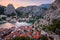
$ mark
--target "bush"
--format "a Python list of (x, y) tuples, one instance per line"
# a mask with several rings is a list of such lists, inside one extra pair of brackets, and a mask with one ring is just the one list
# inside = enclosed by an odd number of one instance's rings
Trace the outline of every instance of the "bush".
[(1, 21), (2, 21), (1, 17), (0, 20)]
[(34, 24), (35, 20), (29, 20), (28, 23), (30, 23)]
[(40, 39), (43, 40), (48, 40), (47, 36), (42, 35)]
[(18, 37), (18, 36), (12, 39), (13, 40), (34, 40), (32, 38), (26, 37)]
[(47, 26), (43, 26), (43, 29), (49, 29), (47, 30), (51, 31), (55, 32), (57, 30), (55, 29), (60, 29), (60, 20), (53, 20), (51, 25)]

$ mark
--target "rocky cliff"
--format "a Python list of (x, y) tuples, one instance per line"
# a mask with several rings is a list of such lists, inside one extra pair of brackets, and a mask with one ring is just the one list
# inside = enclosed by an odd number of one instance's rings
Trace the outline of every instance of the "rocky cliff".
[(21, 7), (17, 8), (16, 11), (20, 13), (26, 14), (27, 13), (34, 16), (36, 15), (39, 16), (43, 16), (45, 11), (50, 7), (47, 7), (51, 5), (49, 4), (43, 4), (39, 6), (33, 6)]
[(15, 9), (12, 4), (8, 4), (6, 8), (5, 9), (4, 13), (9, 15), (13, 14), (17, 14), (16, 13)]
[(50, 8), (46, 11), (44, 18), (45, 19), (50, 22), (54, 19), (60, 19), (60, 0), (55, 0), (52, 4)]

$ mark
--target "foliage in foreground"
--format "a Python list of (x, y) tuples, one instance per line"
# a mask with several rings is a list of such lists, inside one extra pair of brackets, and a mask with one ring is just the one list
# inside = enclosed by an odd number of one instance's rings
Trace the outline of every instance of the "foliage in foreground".
[(40, 39), (43, 40), (48, 40), (47, 36), (42, 35)]
[[(12, 40), (35, 40), (29, 37), (20, 37), (16, 36), (18, 37), (12, 38)], [(42, 35), (41, 35), (40, 39), (37, 40), (48, 40), (47, 36), (45, 35), (46, 36)]]
[(60, 30), (59, 32), (55, 30), (60, 29), (60, 20), (53, 20), (51, 25), (47, 26), (43, 26), (44, 31), (46, 28), (47, 31), (51, 31), (55, 33), (58, 32), (59, 36), (60, 34)]
[(18, 36), (12, 39), (13, 40), (34, 40), (32, 38), (26, 37), (18, 37)]

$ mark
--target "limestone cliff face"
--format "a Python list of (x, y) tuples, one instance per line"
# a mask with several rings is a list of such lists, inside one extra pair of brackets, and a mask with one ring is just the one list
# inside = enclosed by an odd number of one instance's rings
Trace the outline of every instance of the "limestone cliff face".
[(22, 7), (18, 7), (16, 10), (17, 12), (25, 14), (25, 13), (29, 13), (30, 15), (34, 15), (35, 17), (35, 15), (39, 16), (43, 16), (45, 11), (49, 8), (51, 4), (43, 4), (39, 6), (32, 6)]
[(59, 7), (60, 9), (60, 0), (55, 0), (53, 4), (51, 5), (54, 7), (58, 9)]
[(12, 4), (8, 4), (8, 5), (5, 9), (4, 13), (10, 15), (13, 13), (16, 14), (15, 8), (14, 8)]
[(15, 10), (21, 13), (23, 12), (23, 14), (28, 13), (34, 15), (42, 15), (43, 14), (42, 9), (38, 6), (29, 6), (25, 7), (20, 7)]
[(58, 19), (59, 18), (60, 20), (60, 0), (55, 0), (52, 4), (50, 8), (46, 11), (44, 18), (45, 19), (48, 21), (52, 21), (54, 19)]

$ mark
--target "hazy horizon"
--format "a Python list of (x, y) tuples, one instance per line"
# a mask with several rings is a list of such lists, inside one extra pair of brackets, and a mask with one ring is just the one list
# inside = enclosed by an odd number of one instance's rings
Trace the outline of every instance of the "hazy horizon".
[(0, 0), (0, 5), (7, 6), (9, 4), (13, 4), (15, 8), (23, 6), (23, 7), (36, 5), (37, 6), (41, 5), (42, 4), (49, 4), (55, 1), (53, 0)]

